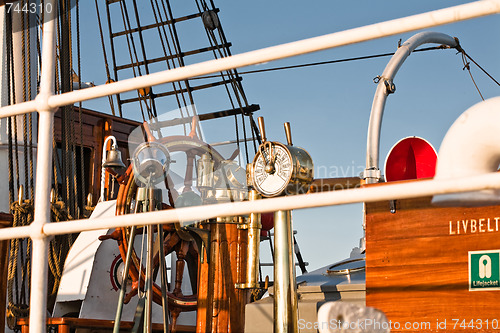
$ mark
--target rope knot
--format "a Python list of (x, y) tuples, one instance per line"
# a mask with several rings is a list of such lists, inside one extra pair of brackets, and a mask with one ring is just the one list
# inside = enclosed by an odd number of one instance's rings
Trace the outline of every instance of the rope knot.
[(13, 213), (15, 221), (16, 219), (17, 218), (27, 218), (31, 215), (32, 216), (34, 212), (34, 208), (32, 203), (31, 200), (26, 200), (20, 203), (17, 201), (13, 202), (10, 207), (10, 208)]
[(51, 208), (53, 219), (53, 220), (57, 222), (62, 221), (67, 221), (72, 219), (72, 218), (64, 202), (60, 201), (55, 202), (51, 203)]
[(12, 330), (15, 330), (17, 327), (17, 319), (25, 317), (28, 317), (29, 313), (29, 309), (28, 305), (24, 304), (20, 304), (18, 305), (10, 303), (7, 308), (6, 315), (7, 326)]

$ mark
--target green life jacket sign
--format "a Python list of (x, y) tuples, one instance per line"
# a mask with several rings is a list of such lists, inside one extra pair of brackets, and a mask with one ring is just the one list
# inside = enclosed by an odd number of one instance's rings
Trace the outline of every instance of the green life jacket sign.
[(469, 254), (469, 291), (477, 291), (500, 290), (500, 250), (486, 250), (484, 251), (470, 251)]

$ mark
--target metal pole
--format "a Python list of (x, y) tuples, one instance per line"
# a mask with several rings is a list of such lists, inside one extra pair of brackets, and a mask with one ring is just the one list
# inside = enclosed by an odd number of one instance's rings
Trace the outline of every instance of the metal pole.
[(122, 277), (122, 283), (120, 291), (116, 314), (115, 317), (115, 321), (113, 329), (113, 333), (119, 333), (120, 329), (120, 325), (126, 290), (129, 268), (130, 268), (131, 256), (133, 248), (134, 241), (136, 233), (136, 226), (132, 226), (130, 233), (129, 240), (126, 257), (124, 269)]
[(36, 99), (39, 113), (39, 122), (35, 202), (34, 220), (30, 226), (30, 236), (33, 241), (32, 269), (30, 303), (30, 331), (34, 333), (44, 333), (46, 329), (48, 261), (48, 247), (49, 241), (48, 236), (43, 233), (43, 227), (50, 222), (50, 201), (52, 166), (52, 149), (54, 114), (55, 110), (49, 107), (48, 102), (49, 97), (53, 95), (55, 59), (55, 35), (56, 5), (55, 0), (50, 0), (46, 2), (52, 5), (53, 10), (44, 14), (44, 30), (42, 56), (42, 68), (40, 88), (40, 92)]
[[(261, 213), (253, 213), (249, 215), (248, 238), (247, 262), (246, 283), (246, 288), (259, 288), (259, 266), (260, 234), (262, 226), (261, 225)], [(262, 196), (256, 191), (252, 189), (249, 193), (249, 200), (259, 200)]]
[[(152, 333), (152, 303), (153, 293), (152, 289), (153, 279), (153, 242), (154, 242), (153, 235), (153, 226), (148, 224), (147, 229), (147, 252), (146, 275), (145, 285), (146, 297), (146, 301), (144, 321), (144, 333)], [(153, 200), (152, 198), (148, 198), (149, 200)]]
[(274, 235), (275, 241), (274, 276), (274, 333), (293, 333), (298, 332), (298, 322), (297, 299), (295, 279), (295, 268), (293, 254), (293, 248), (291, 220), (291, 211), (275, 211), (275, 231)]
[[(260, 237), (260, 233), (262, 228), (261, 221), (261, 213), (250, 213), (248, 221), (246, 225), (248, 234), (247, 237), (248, 242), (247, 244), (246, 267), (246, 280), (242, 283), (237, 283), (235, 287), (242, 289), (260, 288), (259, 279), (259, 267)], [(255, 190), (249, 190), (248, 197), (249, 201), (252, 201), (261, 199), (261, 195)]]
[(158, 231), (158, 236), (160, 240), (159, 253), (160, 270), (161, 278), (162, 303), (163, 317), (163, 325), (164, 333), (169, 333), (169, 323), (168, 308), (167, 285), (166, 266), (164, 248), (164, 240), (163, 225), (157, 225)]

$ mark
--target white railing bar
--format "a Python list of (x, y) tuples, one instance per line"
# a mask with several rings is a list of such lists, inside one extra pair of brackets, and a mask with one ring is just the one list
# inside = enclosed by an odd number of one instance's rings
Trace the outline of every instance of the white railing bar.
[(0, 118), (1, 118), (20, 115), (37, 111), (38, 102), (36, 100), (32, 100), (30, 101), (14, 104), (0, 108)]
[[(212, 73), (276, 60), (323, 50), (357, 43), (403, 33), (480, 17), (491, 14), (500, 13), (500, 0), (484, 0), (401, 18), (302, 40), (248, 52), (224, 58), (204, 62), (187, 66), (112, 83), (56, 95), (50, 96), (47, 102), (52, 109), (77, 102), (129, 91), (145, 87), (177, 81)], [(1, 117), (16, 115), (22, 110), (26, 113), (41, 109), (28, 102), (20, 105), (7, 106), (0, 109)]]
[(412, 198), (440, 194), (472, 191), (486, 189), (500, 189), (500, 173), (493, 173), (459, 179), (427, 180), (402, 184), (388, 184), (384, 186), (376, 186), (338, 191), (272, 198), (254, 201), (248, 201), (183, 208), (172, 210), (148, 213), (141, 217), (130, 215), (125, 215), (108, 218), (99, 218), (91, 220), (83, 220), (67, 222), (49, 224), (45, 225), (43, 232), (47, 235), (54, 235), (86, 230), (92, 230), (117, 227), (125, 224), (130, 225), (139, 225), (165, 223), (173, 223), (179, 221), (193, 221), (222, 216), (234, 216), (248, 214), (254, 212), (273, 212), (279, 210), (285, 210), (300, 209), (353, 203)]
[(47, 99), (54, 94), (55, 66), (55, 55), (56, 41), (55, 37), (56, 7), (55, 0), (48, 0), (54, 10), (45, 12), (43, 26), (42, 69), (40, 83), (40, 91), (35, 100), (39, 118), (38, 122), (39, 126), (38, 136), (36, 180), (34, 210), (34, 219), (30, 226), (31, 232), (30, 236), (33, 242), (32, 267), (29, 315), (29, 326), (31, 332), (40, 333), (46, 333), (47, 280), (48, 272), (48, 248), (50, 239), (43, 232), (44, 226), (50, 222), (51, 213), (50, 198), (52, 171), (52, 148), (54, 115), (55, 109), (50, 107)]
[[(4, 232), (4, 238), (1, 239), (3, 240), (21, 238), (25, 238), (30, 237), (33, 229), (32, 228), (30, 224), (29, 226), (25, 226), (13, 227), (5, 228), (4, 231), (9, 230), (9, 232)], [(40, 232), (40, 230), (37, 231)]]
[(475, 2), (393, 20), (298, 41), (279, 45), (219, 59), (204, 62), (122, 81), (111, 84), (79, 90), (59, 95), (52, 96), (49, 100), (49, 104), (54, 107), (72, 104), (79, 101), (115, 94), (150, 86), (183, 80), (188, 78), (261, 63), (319, 51), (375, 39), (397, 34), (478, 17), (500, 12), (500, 0), (483, 0)]
[[(245, 215), (254, 212), (272, 212), (278, 210), (290, 210), (366, 202), (372, 202), (388, 200), (404, 199), (442, 194), (462, 192), (468, 192), (486, 189), (500, 189), (500, 172), (486, 174), (458, 179), (409, 181), (411, 182), (377, 185), (373, 185), (361, 188), (274, 198), (252, 201), (248, 201), (181, 208), (154, 212), (116, 216), (103, 218), (75, 220), (71, 221), (45, 224), (42, 231), (47, 236), (85, 231), (129, 226), (152, 225), (160, 223), (174, 223), (180, 221), (193, 221), (225, 216)], [(31, 235), (29, 227), (12, 228), (0, 229), (0, 240), (16, 237), (27, 237)]]

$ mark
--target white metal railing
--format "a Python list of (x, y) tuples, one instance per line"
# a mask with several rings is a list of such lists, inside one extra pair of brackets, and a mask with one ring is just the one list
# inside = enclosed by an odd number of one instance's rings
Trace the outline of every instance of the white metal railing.
[(483, 0), (466, 4), (370, 25), (307, 39), (266, 48), (228, 57), (177, 68), (143, 76), (57, 95), (50, 95), (45, 98), (5, 107), (0, 109), (1, 117), (5, 117), (39, 110), (46, 107), (54, 108), (82, 101), (134, 90), (145, 87), (167, 83), (235, 68), (243, 67), (342, 46), (353, 44), (389, 36), (475, 18), (500, 12), (500, 0)]
[[(500, 189), (500, 173), (494, 173), (456, 179), (426, 180), (410, 183), (398, 183), (337, 191), (297, 195), (260, 200), (256, 202), (250, 201), (234, 202), (182, 208), (152, 212), (88, 219), (75, 220), (44, 225), (41, 230), (44, 236), (50, 236), (85, 231), (114, 228), (125, 226), (136, 226), (164, 224), (182, 221), (193, 221), (225, 216), (245, 215), (254, 212), (273, 212), (279, 210), (287, 210), (339, 205), (363, 202), (374, 202), (384, 200), (402, 199), (460, 192), (470, 192), (485, 189)], [(40, 232), (38, 227), (34, 229), (30, 226), (0, 229), (0, 240), (29, 237)]]
[[(415, 183), (401, 184), (282, 198), (276, 198), (257, 201), (178, 209), (174, 211), (164, 211), (117, 217), (75, 221), (50, 224), (50, 187), (54, 112), (58, 107), (82, 101), (207, 74), (256, 64), (356, 43), (493, 14), (500, 13), (500, 0), (484, 0), (366, 26), (223, 58), (91, 88), (55, 95), (53, 89), (55, 58), (54, 54), (55, 46), (55, 11), (45, 13), (42, 59), (42, 75), (39, 94), (35, 100), (0, 108), (0, 117), (7, 117), (35, 111), (39, 112), (39, 125), (34, 222), (28, 227), (8, 228), (0, 231), (0, 239), (7, 239), (19, 237), (31, 237), (33, 241), (32, 272), (30, 307), (30, 332), (45, 332), (46, 313), (45, 309), (47, 292), (46, 287), (48, 242), (51, 235), (109, 227), (165, 223), (181, 220), (193, 220), (219, 216), (244, 214), (248, 213), (313, 207), (399, 198), (406, 198), (445, 193), (500, 188), (500, 175), (496, 173), (456, 180), (434, 180)], [(55, 0), (48, 0), (53, 5), (55, 9)]]

